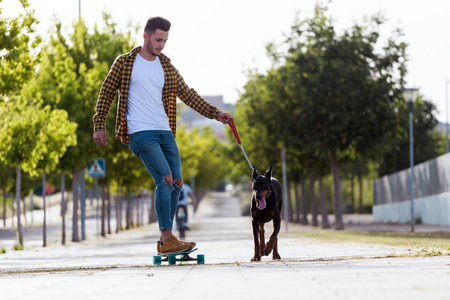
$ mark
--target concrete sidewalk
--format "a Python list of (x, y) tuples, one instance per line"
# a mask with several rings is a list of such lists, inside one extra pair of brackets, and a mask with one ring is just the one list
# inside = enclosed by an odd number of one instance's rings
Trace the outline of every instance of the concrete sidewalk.
[[(250, 217), (241, 217), (238, 200), (223, 193), (215, 193), (201, 203), (196, 215), (190, 218), (191, 230), (187, 234), (187, 240), (196, 241), (199, 249), (196, 253), (205, 255), (206, 265), (198, 265), (193, 262), (187, 265), (167, 266), (152, 266), (152, 258), (156, 253), (156, 241), (159, 235), (156, 224), (110, 236), (106, 239), (94, 239), (64, 247), (57, 245), (16, 252), (10, 251), (0, 256), (0, 283), (1, 299), (103, 299), (301, 299), (422, 299), (430, 296), (434, 299), (450, 299), (450, 260), (448, 256), (420, 258), (385, 258), (408, 253), (408, 249), (381, 245), (352, 243), (328, 243), (301, 236), (301, 226), (290, 225), (289, 233), (281, 232), (279, 239), (279, 250), (282, 260), (273, 262), (270, 257), (264, 257), (263, 262), (255, 263), (249, 262), (253, 255), (253, 241)], [(269, 223), (266, 227), (266, 239), (272, 227)]]

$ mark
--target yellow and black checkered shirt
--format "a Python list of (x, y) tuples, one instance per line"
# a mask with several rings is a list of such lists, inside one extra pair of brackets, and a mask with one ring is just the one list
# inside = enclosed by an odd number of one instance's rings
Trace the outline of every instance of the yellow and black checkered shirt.
[[(135, 59), (141, 47), (136, 47), (130, 52), (117, 57), (101, 87), (96, 107), (96, 113), (93, 118), (94, 124), (94, 131), (102, 130), (106, 130), (106, 118), (110, 110), (111, 104), (115, 98), (117, 90), (119, 95), (116, 123), (116, 138), (120, 139), (124, 144), (129, 144), (128, 130), (126, 116), (128, 94), (132, 70)], [(189, 88), (176, 68), (172, 65), (170, 59), (161, 53), (159, 57), (164, 71), (165, 82), (162, 93), (162, 99), (165, 111), (168, 117), (170, 127), (174, 137), (176, 134), (176, 99), (177, 97), (187, 105), (202, 115), (210, 119), (217, 118), (220, 112), (217, 107), (212, 105), (204, 99), (193, 89)]]

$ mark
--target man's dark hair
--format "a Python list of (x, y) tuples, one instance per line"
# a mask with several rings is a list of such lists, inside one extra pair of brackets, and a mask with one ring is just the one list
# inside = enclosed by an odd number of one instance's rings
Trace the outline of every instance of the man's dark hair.
[(163, 30), (163, 31), (167, 32), (170, 30), (171, 24), (167, 19), (160, 17), (152, 17), (150, 18), (149, 18), (146, 24), (145, 29), (144, 31), (151, 36), (156, 30), (157, 29)]

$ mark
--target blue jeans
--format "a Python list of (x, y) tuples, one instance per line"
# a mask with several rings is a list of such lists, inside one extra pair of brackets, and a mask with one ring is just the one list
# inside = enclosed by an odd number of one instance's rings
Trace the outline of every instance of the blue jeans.
[[(156, 188), (155, 207), (158, 219), (159, 227), (159, 231), (172, 230), (174, 217), (176, 212), (181, 190), (181, 187), (175, 184), (175, 179), (181, 179), (181, 164), (179, 150), (174, 137), (171, 131), (161, 131), (153, 130), (151, 131), (143, 131), (134, 133), (129, 136), (129, 146), (134, 155), (141, 158), (145, 166), (153, 178), (156, 184)], [(164, 177), (169, 174), (172, 174), (173, 184), (170, 185), (165, 182)]]

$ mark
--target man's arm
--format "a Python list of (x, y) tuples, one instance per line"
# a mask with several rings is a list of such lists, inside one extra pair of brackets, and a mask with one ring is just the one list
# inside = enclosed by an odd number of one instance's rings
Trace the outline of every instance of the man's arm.
[(119, 90), (121, 81), (121, 57), (118, 57), (113, 64), (107, 76), (100, 89), (99, 96), (95, 110), (97, 111), (93, 118), (94, 124), (94, 135), (93, 137), (96, 144), (104, 146), (107, 144), (106, 135), (106, 117), (108, 116), (112, 102), (115, 99), (117, 90)]

